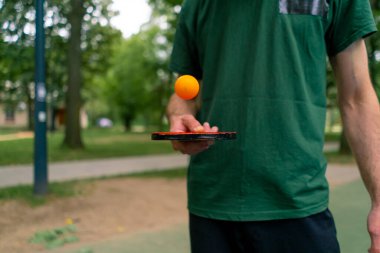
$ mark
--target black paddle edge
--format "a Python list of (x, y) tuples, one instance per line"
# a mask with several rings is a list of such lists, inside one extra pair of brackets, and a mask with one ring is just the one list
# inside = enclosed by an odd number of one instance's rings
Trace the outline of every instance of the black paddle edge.
[(236, 132), (225, 132), (221, 133), (214, 133), (216, 134), (210, 133), (190, 133), (182, 134), (180, 133), (176, 134), (154, 133), (152, 133), (151, 138), (153, 140), (167, 140), (188, 141), (192, 141), (213, 140), (233, 140), (237, 138), (237, 136)]

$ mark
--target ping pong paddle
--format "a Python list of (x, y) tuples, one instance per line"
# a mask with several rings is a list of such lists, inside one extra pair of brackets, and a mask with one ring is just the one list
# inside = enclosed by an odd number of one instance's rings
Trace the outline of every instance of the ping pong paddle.
[(154, 132), (151, 136), (152, 141), (153, 140), (168, 140), (189, 141), (211, 140), (231, 140), (236, 139), (236, 137), (237, 133), (235, 132)]

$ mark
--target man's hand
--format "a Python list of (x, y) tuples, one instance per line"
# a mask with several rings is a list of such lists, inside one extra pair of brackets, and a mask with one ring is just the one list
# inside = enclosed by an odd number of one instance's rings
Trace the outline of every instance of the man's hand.
[(380, 253), (380, 206), (376, 206), (378, 207), (372, 207), (371, 211), (368, 217), (368, 230), (370, 234), (371, 240), (371, 246), (368, 252), (371, 253)]
[[(218, 128), (214, 126), (215, 127), (211, 127), (206, 121), (203, 125), (197, 121), (193, 115), (187, 114), (186, 115), (172, 116), (170, 118), (170, 126), (171, 124), (170, 131), (173, 132), (218, 132)], [(212, 145), (214, 144), (214, 141), (172, 141), (172, 145), (174, 149), (179, 151), (184, 154), (194, 155), (208, 149)]]

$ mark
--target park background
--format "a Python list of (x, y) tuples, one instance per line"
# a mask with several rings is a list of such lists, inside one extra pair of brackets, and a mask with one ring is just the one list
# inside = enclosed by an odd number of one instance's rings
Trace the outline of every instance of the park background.
[[(11, 187), (7, 182), (7, 176), (1, 176), (1, 172), (13, 170), (15, 174), (21, 174), (26, 169), (32, 170), (33, 157), (34, 101), (34, 80), (35, 2), (30, 0), (0, 0), (0, 179), (6, 183), (0, 189), (0, 252), (40, 252), (52, 248), (49, 252), (143, 252), (188, 252), (188, 242), (186, 226), (185, 162), (169, 166), (170, 160), (181, 159), (173, 152), (169, 143), (150, 141), (150, 132), (166, 130), (165, 107), (172, 92), (175, 76), (167, 70), (181, 0), (127, 0), (123, 1), (101, 0), (53, 0), (45, 2), (46, 65), (48, 161), (50, 165), (72, 161), (64, 169), (68, 171), (74, 170), (78, 160), (91, 165), (91, 160), (145, 157), (159, 156), (168, 159), (166, 171), (157, 171), (159, 166), (149, 165), (144, 173), (126, 172), (98, 177), (88, 175), (88, 179), (74, 177), (68, 181), (50, 183), (48, 195), (42, 198), (34, 196), (32, 186), (28, 183)], [(329, 65), (327, 71), (326, 95), (328, 99), (328, 113), (326, 123), (326, 157), (338, 172), (331, 177), (332, 189), (331, 206), (337, 219), (338, 233), (344, 253), (365, 252), (369, 242), (365, 227), (365, 220), (369, 207), (368, 197), (361, 182), (353, 171), (355, 164), (345, 139), (337, 106), (337, 93), (332, 71)], [(380, 35), (376, 34), (366, 40), (371, 77), (376, 91), (380, 94), (379, 66), (380, 60)], [(380, 1), (371, 1), (375, 20), (379, 27)], [(138, 19), (141, 24), (137, 30), (123, 30), (134, 25)], [(123, 8), (130, 8), (126, 15)], [(122, 15), (129, 16), (123, 20)]]

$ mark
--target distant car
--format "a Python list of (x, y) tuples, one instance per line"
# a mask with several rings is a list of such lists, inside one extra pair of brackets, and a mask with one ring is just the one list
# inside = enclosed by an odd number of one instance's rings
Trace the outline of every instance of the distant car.
[(107, 118), (100, 118), (99, 120), (98, 118), (97, 124), (99, 127), (104, 128), (109, 128), (113, 126), (113, 124), (112, 120), (111, 120)]

